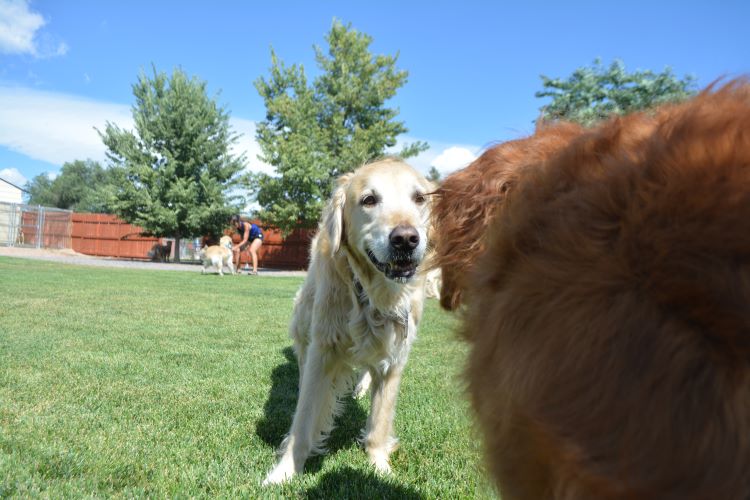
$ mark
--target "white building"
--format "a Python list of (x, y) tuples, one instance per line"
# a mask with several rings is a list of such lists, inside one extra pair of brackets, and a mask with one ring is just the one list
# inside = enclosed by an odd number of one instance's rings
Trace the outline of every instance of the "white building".
[(21, 222), (21, 210), (17, 205), (22, 203), (22, 196), (23, 190), (19, 187), (1, 178), (0, 179), (0, 245), (14, 245), (20, 233), (18, 228)]
[(4, 179), (0, 178), (0, 203), (13, 203), (22, 204), (22, 197), (23, 189), (9, 182)]

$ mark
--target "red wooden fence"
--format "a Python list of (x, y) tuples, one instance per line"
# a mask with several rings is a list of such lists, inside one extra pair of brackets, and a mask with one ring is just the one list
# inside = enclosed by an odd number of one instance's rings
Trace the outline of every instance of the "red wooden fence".
[(141, 236), (142, 228), (128, 224), (113, 215), (103, 214), (73, 213), (72, 246), (74, 251), (88, 255), (105, 256), (120, 258), (145, 259), (150, 259), (149, 252), (162, 243), (159, 238)]
[[(73, 213), (72, 244), (73, 250), (84, 254), (111, 257), (149, 260), (152, 256), (154, 249), (164, 243), (164, 239), (142, 236), (142, 228), (128, 224), (113, 215), (101, 214)], [(309, 230), (296, 230), (284, 238), (278, 229), (263, 228), (264, 242), (259, 252), (259, 267), (291, 269), (303, 269), (307, 267), (309, 247), (313, 232)], [(242, 252), (240, 266), (249, 261), (248, 252)], [(232, 235), (236, 242), (241, 241), (238, 234)], [(259, 225), (259, 221), (252, 221)]]

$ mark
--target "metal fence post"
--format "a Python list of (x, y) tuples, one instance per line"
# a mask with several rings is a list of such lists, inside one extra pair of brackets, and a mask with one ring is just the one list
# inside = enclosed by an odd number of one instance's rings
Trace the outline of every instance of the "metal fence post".
[(15, 236), (16, 226), (16, 214), (17, 208), (15, 203), (11, 203), (10, 206), (9, 224), (8, 237), (8, 246), (15, 246), (15, 240), (18, 238)]
[(37, 218), (37, 236), (36, 247), (41, 249), (42, 245), (42, 231), (44, 214), (42, 205), (37, 206), (38, 211)]
[(66, 227), (66, 238), (65, 247), (68, 248), (72, 249), (72, 212), (71, 212), (68, 217)]

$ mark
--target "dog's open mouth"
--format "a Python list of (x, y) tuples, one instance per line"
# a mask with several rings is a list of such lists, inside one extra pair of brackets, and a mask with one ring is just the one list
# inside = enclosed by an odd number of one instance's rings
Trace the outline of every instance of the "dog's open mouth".
[(388, 278), (397, 281), (403, 282), (413, 277), (417, 269), (417, 264), (411, 260), (408, 256), (403, 256), (406, 258), (397, 258), (386, 263), (379, 261), (372, 251), (367, 250), (367, 254), (374, 266)]

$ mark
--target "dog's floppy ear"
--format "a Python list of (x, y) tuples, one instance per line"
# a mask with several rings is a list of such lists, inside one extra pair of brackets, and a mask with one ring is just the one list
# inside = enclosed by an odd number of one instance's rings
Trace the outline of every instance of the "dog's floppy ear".
[(331, 256), (335, 255), (338, 251), (340, 247), (343, 235), (343, 225), (344, 227), (343, 214), (346, 197), (346, 191), (352, 174), (345, 174), (338, 178), (337, 185), (329, 202), (323, 211), (322, 222), (320, 230), (325, 232), (330, 243), (329, 252)]

